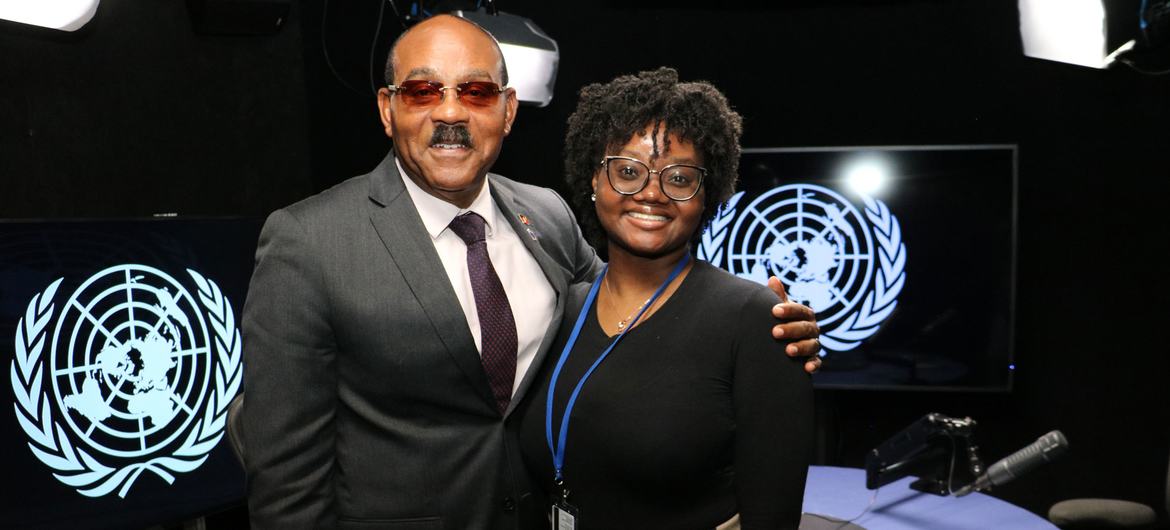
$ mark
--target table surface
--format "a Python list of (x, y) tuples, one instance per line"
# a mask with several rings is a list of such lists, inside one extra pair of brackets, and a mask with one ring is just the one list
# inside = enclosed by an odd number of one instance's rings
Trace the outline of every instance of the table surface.
[[(879, 488), (875, 500), (873, 490), (865, 489), (865, 473), (863, 469), (821, 466), (811, 466), (807, 480), (803, 506), (803, 512), (847, 520), (868, 530), (913, 530), (936, 529), (973, 530), (1057, 530), (1056, 526), (1045, 519), (1017, 506), (982, 493), (974, 493), (960, 498), (939, 496), (912, 490), (908, 486), (916, 478), (906, 477)], [(866, 510), (874, 498), (872, 508)]]

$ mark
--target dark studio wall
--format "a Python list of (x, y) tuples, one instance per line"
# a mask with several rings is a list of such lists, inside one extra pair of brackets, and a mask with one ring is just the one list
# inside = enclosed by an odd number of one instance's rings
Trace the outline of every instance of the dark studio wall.
[[(1015, 1), (799, 1), (760, 7), (682, 7), (666, 2), (498, 2), (501, 9), (531, 18), (560, 43), (561, 61), (554, 100), (548, 108), (523, 107), (495, 170), (516, 179), (566, 190), (560, 179), (561, 139), (579, 87), (641, 69), (674, 65), (685, 79), (707, 79), (723, 90), (744, 118), (746, 147), (998, 143), (1019, 144), (1019, 236), (1015, 389), (1007, 394), (845, 391), (820, 393), (822, 424), (821, 463), (860, 466), (866, 451), (928, 411), (975, 418), (984, 461), (992, 462), (1053, 429), (1062, 429), (1073, 445), (1069, 456), (994, 493), (1041, 514), (1056, 500), (1078, 496), (1124, 497), (1161, 507), (1170, 443), (1170, 350), (1160, 335), (1170, 315), (1164, 300), (1170, 292), (1161, 257), (1170, 252), (1165, 206), (1170, 193), (1165, 127), (1170, 121), (1170, 76), (1151, 77), (1123, 69), (1096, 70), (1024, 58), (1021, 51)], [(105, 0), (93, 26), (65, 40), (0, 25), (0, 217), (137, 216), (161, 211), (259, 215), (373, 167), (388, 148), (369, 92), (371, 63), (378, 72), (389, 43), (401, 29), (392, 13), (373, 0), (331, 2), (296, 1), (289, 23), (276, 36), (220, 37), (193, 34), (181, 3)]]
[(184, 1), (103, 0), (92, 22), (72, 35), (0, 22), (0, 218), (145, 216), (160, 213), (204, 215), (261, 215), (311, 192), (304, 75), (299, 24), (291, 22), (279, 34), (260, 36), (225, 36), (196, 34)]

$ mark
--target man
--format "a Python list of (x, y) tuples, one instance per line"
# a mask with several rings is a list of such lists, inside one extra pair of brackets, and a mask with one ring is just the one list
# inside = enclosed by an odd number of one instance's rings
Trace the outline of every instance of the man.
[[(272, 214), (261, 235), (255, 271), (244, 312), (247, 395), (243, 410), (251, 519), (255, 528), (514, 528), (540, 524), (547, 507), (532, 502), (513, 433), (507, 432), (505, 419), (528, 389), (563, 316), (564, 291), (570, 283), (594, 278), (601, 264), (584, 240), (564, 200), (550, 190), (524, 185), (487, 173), (515, 119), (518, 99), (507, 83), (503, 58), (493, 38), (477, 26), (456, 17), (436, 15), (403, 34), (390, 53), (387, 87), (378, 92), (379, 113), (395, 150), (374, 171)], [(785, 303), (782, 309), (797, 320), (779, 326), (796, 355), (814, 355), (816, 330), (809, 308)]]

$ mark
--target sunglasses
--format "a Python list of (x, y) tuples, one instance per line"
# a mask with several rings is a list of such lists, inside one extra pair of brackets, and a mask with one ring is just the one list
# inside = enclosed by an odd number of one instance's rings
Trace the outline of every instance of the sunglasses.
[(412, 107), (427, 107), (441, 104), (444, 90), (455, 90), (457, 99), (465, 105), (472, 107), (487, 107), (495, 104), (498, 100), (500, 94), (506, 90), (494, 82), (486, 81), (472, 81), (460, 83), (453, 87), (447, 87), (438, 81), (418, 80), (407, 80), (398, 85), (388, 85), (388, 89), (398, 94), (406, 105)]

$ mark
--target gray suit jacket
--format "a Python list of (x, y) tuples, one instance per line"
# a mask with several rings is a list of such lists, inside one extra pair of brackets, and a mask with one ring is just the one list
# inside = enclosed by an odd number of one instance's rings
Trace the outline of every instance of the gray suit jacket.
[[(534, 505), (515, 440), (498, 411), (462, 310), (425, 228), (401, 180), (391, 155), (371, 172), (272, 214), (263, 227), (243, 319), (246, 398), (243, 410), (249, 507), (254, 528), (347, 528), (426, 529), (517, 528), (537, 519), (546, 507)], [(512, 409), (528, 391), (561, 321), (568, 284), (594, 278), (601, 263), (584, 240), (569, 208), (555, 192), (491, 175), (493, 198), (558, 293), (554, 318), (535, 360), (512, 402)], [(530, 225), (520, 225), (519, 215), (527, 216)]]

